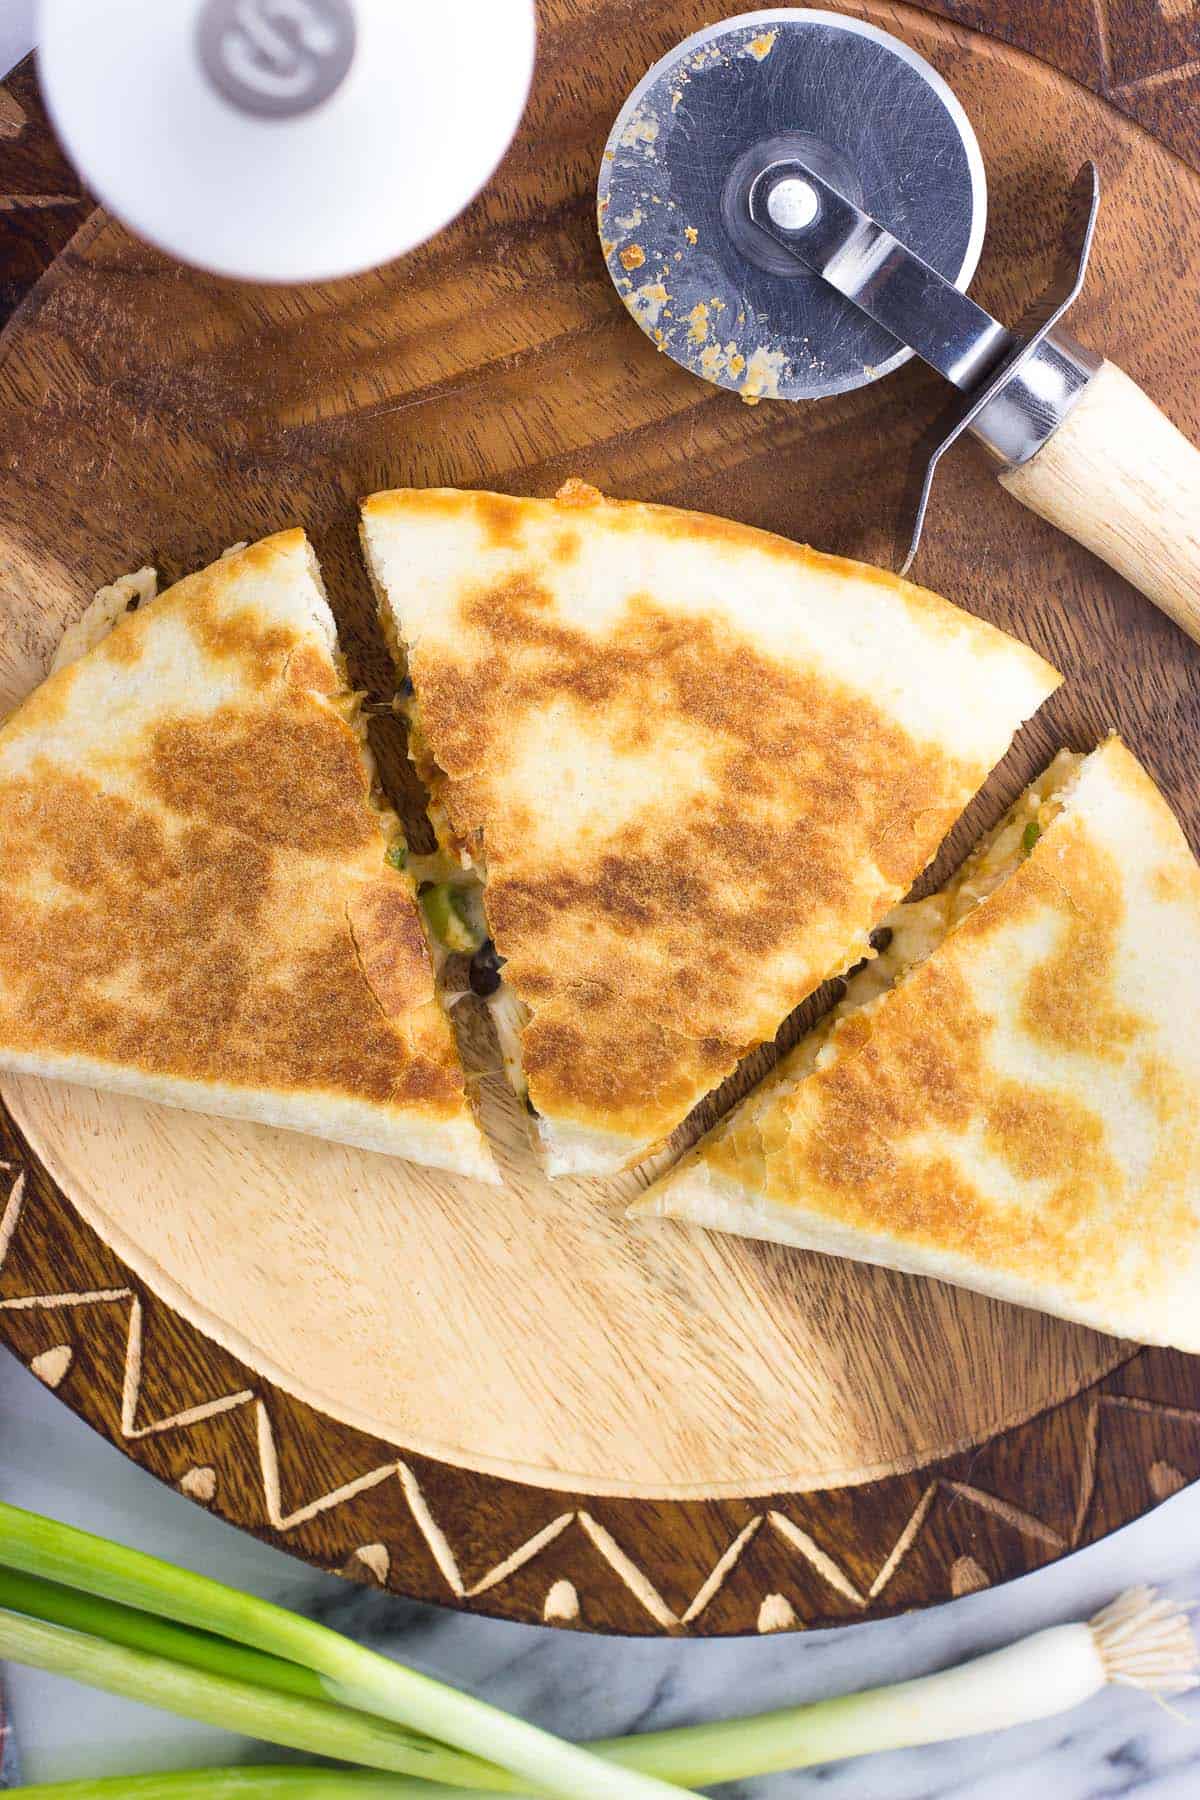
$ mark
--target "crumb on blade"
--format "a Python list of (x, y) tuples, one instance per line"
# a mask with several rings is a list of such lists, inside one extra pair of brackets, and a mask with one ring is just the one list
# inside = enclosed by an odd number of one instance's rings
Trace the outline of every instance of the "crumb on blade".
[(781, 379), (785, 379), (788, 372), (784, 355), (781, 351), (769, 351), (760, 345), (752, 354), (747, 365), (742, 397), (749, 405), (764, 397), (779, 398), (779, 386)]

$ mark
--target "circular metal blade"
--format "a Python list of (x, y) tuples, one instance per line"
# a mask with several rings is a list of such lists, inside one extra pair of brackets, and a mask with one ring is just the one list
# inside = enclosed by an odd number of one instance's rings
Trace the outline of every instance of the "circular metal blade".
[(696, 32), (652, 68), (628, 99), (609, 136), (599, 179), (599, 226), (606, 262), (622, 301), (648, 336), (684, 368), (747, 397), (815, 398), (862, 387), (900, 366), (913, 354), (771, 240), (750, 219), (746, 197), (757, 171), (780, 156), (799, 156), (961, 288), (969, 282), (979, 258), (986, 221), (986, 182), (978, 143), (964, 111), (941, 77), (907, 45), (866, 22), (821, 10), (781, 8), (742, 15)]

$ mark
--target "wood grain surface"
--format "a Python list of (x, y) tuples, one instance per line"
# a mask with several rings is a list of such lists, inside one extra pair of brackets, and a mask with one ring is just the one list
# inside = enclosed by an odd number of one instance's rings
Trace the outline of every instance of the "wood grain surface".
[[(761, 1247), (623, 1228), (614, 1184), (544, 1185), (528, 1171), (499, 1198), (348, 1151), (43, 1084), (7, 1082), (0, 1153), (0, 1332), (48, 1384), (140, 1462), (205, 1505), (326, 1567), (479, 1610), (607, 1630), (729, 1632), (851, 1620), (941, 1599), (1034, 1568), (1111, 1529), (1200, 1474), (1200, 1364), (1169, 1352), (1142, 1352), (936, 1285)], [(745, 405), (658, 358), (615, 301), (594, 235), (594, 174), (611, 117), (647, 66), (712, 10), (699, 4), (544, 0), (538, 79), (521, 135), (496, 179), (460, 222), (406, 262), (354, 283), (290, 292), (235, 287), (176, 268), (126, 235), (87, 207), (47, 133), (28, 71), (17, 72), (0, 111), (0, 238), (0, 275), (13, 302), (57, 255), (0, 340), (0, 706), (38, 680), (57, 635), (100, 581), (149, 559), (172, 578), (233, 541), (299, 518), (314, 532), (358, 679), (382, 696), (389, 676), (354, 547), (354, 499), (383, 484), (450, 482), (544, 493), (576, 473), (613, 492), (715, 510), (876, 561), (892, 554), (906, 452), (940, 400), (936, 379), (910, 364), (881, 385), (813, 406)], [(908, 8), (847, 6), (915, 44), (954, 85), (979, 133), (990, 178), (992, 225), (974, 292), (1003, 317), (1017, 317), (1047, 276), (1069, 179), (1085, 154), (1098, 160), (1106, 191), (1089, 286), (1073, 325), (1124, 365), (1192, 438), (1200, 427), (1200, 334), (1186, 297), (1200, 274), (1200, 178), (1103, 100), (1079, 8), (979, 7), (1003, 44)], [(1197, 649), (1114, 575), (1012, 503), (965, 450), (943, 475), (917, 577), (1032, 642), (1070, 678), (955, 835), (944, 868), (1061, 742), (1087, 748), (1114, 722), (1145, 760), (1199, 844)], [(1187, 70), (1118, 98), (1153, 127), (1175, 88), (1185, 99), (1161, 133), (1185, 152)], [(420, 806), (398, 744), (377, 731), (384, 769), (410, 815)], [(1054, 55), (1067, 75), (1011, 47), (1022, 42)]]

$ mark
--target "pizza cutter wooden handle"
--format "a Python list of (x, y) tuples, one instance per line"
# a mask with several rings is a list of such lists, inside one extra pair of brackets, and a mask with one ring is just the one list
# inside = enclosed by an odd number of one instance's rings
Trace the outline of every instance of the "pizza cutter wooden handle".
[(1191, 637), (1200, 643), (1200, 453), (1116, 364), (1105, 361), (1061, 425), (1029, 462), (1003, 470), (998, 479), (1009, 493), (1109, 563), (1173, 619)]

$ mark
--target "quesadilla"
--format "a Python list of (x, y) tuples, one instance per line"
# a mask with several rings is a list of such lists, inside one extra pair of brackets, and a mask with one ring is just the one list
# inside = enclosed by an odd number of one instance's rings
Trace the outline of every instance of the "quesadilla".
[(838, 1009), (634, 1209), (936, 1277), (1123, 1336), (1200, 1352), (1200, 870), (1165, 800), (1127, 749), (1114, 737), (1086, 759), (1063, 752), (943, 892), (894, 911), (887, 946), (851, 980)]
[[(449, 490), (396, 490), (365, 501), (362, 533), (387, 632), (405, 677), (412, 755), (426, 783), (448, 874), (428, 887), (425, 901), (470, 946), (486, 932), (483, 975), (510, 1075), (532, 1114), (549, 1174), (610, 1171), (643, 1159), (818, 983), (862, 958), (872, 928), (912, 883), (1026, 718), (1061, 679), (1032, 651), (934, 595), (889, 574), (723, 520), (658, 506), (613, 502), (573, 481), (553, 501)], [(484, 880), (483, 912), (468, 890)]]
[(154, 1101), (283, 1126), (496, 1180), (495, 1170), (467, 1099), (449, 1022), (435, 993), (433, 968), (410, 878), (403, 870), (398, 821), (373, 799), (371, 761), (311, 548), (297, 529), (232, 554), (154, 598), (152, 570), (101, 591), (48, 678), (0, 728), (0, 1067), (120, 1090)]

